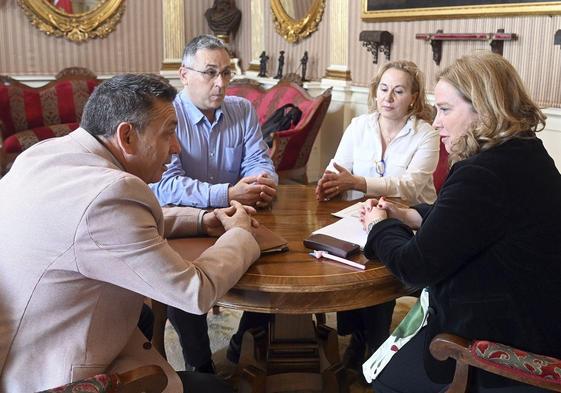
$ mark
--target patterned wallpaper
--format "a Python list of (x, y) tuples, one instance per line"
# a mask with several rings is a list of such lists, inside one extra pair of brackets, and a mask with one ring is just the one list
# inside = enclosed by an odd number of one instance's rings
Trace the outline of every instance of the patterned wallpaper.
[[(561, 49), (553, 44), (554, 32), (561, 28), (561, 15), (467, 19), (432, 20), (405, 22), (363, 22), (360, 17), (361, 0), (349, 0), (349, 66), (354, 85), (366, 86), (377, 70), (386, 60), (380, 55), (378, 65), (373, 64), (371, 56), (357, 39), (361, 30), (388, 30), (394, 37), (391, 59), (409, 59), (416, 62), (427, 76), (428, 89), (431, 93), (437, 72), (456, 58), (474, 50), (489, 50), (487, 42), (444, 42), (441, 66), (434, 65), (430, 44), (414, 39), (415, 33), (430, 32), (442, 29), (446, 32), (493, 32), (500, 28), (519, 35), (518, 41), (504, 43), (504, 54), (518, 69), (534, 98), (544, 106), (561, 107)], [(86, 66), (101, 75), (127, 71), (138, 72), (159, 72), (162, 59), (162, 12), (160, 0), (128, 0), (123, 18), (114, 32), (104, 39), (91, 40), (81, 44), (73, 43), (61, 38), (49, 37), (32, 26), (15, 0), (0, 0), (0, 74), (19, 75), (52, 75), (67, 66)], [(284, 72), (299, 72), (300, 59), (307, 50), (309, 57), (307, 76), (314, 81), (322, 78), (329, 63), (329, 0), (318, 30), (307, 38), (295, 44), (288, 44), (274, 29), (269, 0), (262, 0), (265, 16), (264, 49), (269, 54), (268, 73), (272, 76), (276, 75), (279, 50), (285, 50)], [(242, 12), (241, 25), (232, 45), (245, 71), (251, 60), (251, 0), (236, 0), (237, 6)], [(185, 39), (188, 40), (197, 34), (210, 32), (203, 14), (211, 6), (214, 0), (185, 0)]]
[[(234, 50), (234, 54), (240, 59), (241, 67), (245, 70), (248, 66), (251, 60), (250, 56), (251, 52), (251, 22), (250, 18), (251, 10), (251, 4), (250, 0), (239, 0), (235, 2), (237, 7), (242, 13), (242, 17), (239, 28), (235, 36), (231, 38), (230, 47)], [(213, 5), (213, 0), (185, 0), (185, 41), (186, 43), (199, 34), (212, 34), (204, 15), (207, 9)]]
[(371, 54), (358, 44), (359, 33), (364, 30), (386, 30), (393, 34), (394, 40), (392, 47), (391, 60), (408, 59), (414, 61), (425, 73), (430, 93), (433, 89), (437, 73), (449, 64), (456, 58), (475, 50), (490, 50), (489, 44), (483, 41), (459, 42), (444, 42), (440, 66), (436, 66), (432, 59), (432, 51), (429, 43), (415, 39), (415, 33), (434, 33), (438, 29), (451, 33), (495, 32), (498, 28), (504, 28), (506, 33), (516, 33), (519, 37), (517, 41), (505, 42), (503, 54), (518, 70), (535, 100), (545, 107), (561, 107), (561, 51), (559, 46), (553, 46), (554, 33), (561, 28), (561, 15), (551, 16), (539, 16), (463, 19), (433, 20), (405, 22), (363, 22), (360, 18), (360, 1), (349, 1), (351, 18), (353, 22), (349, 24), (349, 63), (354, 83), (365, 86), (376, 73), (378, 67), (386, 61), (383, 55), (379, 56), (378, 65), (373, 64)]
[(67, 40), (48, 36), (33, 26), (15, 0), (0, 0), (0, 74), (21, 75), (53, 75), (63, 68), (70, 66), (83, 66), (89, 68), (98, 74), (103, 74), (130, 71), (131, 72), (159, 72), (162, 61), (162, 10), (160, 1), (152, 0), (130, 0), (125, 2), (126, 9), (122, 19), (114, 31), (107, 38), (90, 40), (79, 44)]

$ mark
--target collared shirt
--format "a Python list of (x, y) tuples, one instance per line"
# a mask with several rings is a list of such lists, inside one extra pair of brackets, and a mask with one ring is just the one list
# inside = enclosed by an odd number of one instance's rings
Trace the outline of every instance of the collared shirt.
[(228, 187), (237, 183), (241, 178), (266, 172), (278, 181), (273, 164), (268, 154), (268, 146), (264, 143), (255, 110), (250, 102), (244, 98), (233, 96), (226, 96), (222, 106), (215, 111), (215, 121), (211, 124), (208, 119), (191, 101), (183, 90), (174, 101), (178, 123), (176, 132), (181, 148), (181, 154), (173, 156), (160, 182), (149, 185), (162, 205), (171, 204), (193, 206), (202, 208), (228, 206)]
[[(365, 177), (368, 196), (379, 196), (398, 197), (404, 199), (408, 204), (431, 203), (437, 198), (432, 177), (437, 165), (439, 156), (439, 134), (428, 123), (413, 116), (409, 118), (404, 126), (390, 143), (382, 154), (381, 132), (378, 124), (379, 113), (376, 112), (355, 117), (344, 133), (333, 160), (356, 175)], [(352, 191), (345, 195), (348, 199), (361, 198), (364, 194), (357, 191)], [(376, 170), (376, 164), (384, 159), (385, 169), (382, 177)], [(327, 170), (334, 170), (331, 163)]]

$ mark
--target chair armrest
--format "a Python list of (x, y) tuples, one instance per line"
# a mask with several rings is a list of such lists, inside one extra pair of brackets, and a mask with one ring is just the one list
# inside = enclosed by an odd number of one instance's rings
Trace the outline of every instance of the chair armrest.
[(88, 392), (97, 393), (136, 393), (140, 392), (149, 393), (161, 393), (167, 385), (168, 381), (166, 374), (160, 366), (153, 365), (139, 367), (135, 369), (119, 374), (101, 374), (65, 385), (39, 392), (40, 393)]
[(503, 377), (557, 392), (561, 392), (561, 360), (520, 350), (503, 344), (480, 340), (470, 341), (454, 335), (445, 333), (437, 335), (430, 344), (430, 352), (437, 360), (444, 360), (451, 358), (456, 359), (456, 369), (453, 382), (446, 393), (465, 393), (468, 380), (468, 367), (472, 366)]
[(144, 366), (119, 374), (118, 375), (120, 383), (119, 384), (120, 388), (117, 392), (121, 393), (135, 393), (139, 392), (150, 393), (161, 393), (166, 388), (168, 381), (166, 374), (160, 366), (154, 365), (147, 365), (149, 366)]

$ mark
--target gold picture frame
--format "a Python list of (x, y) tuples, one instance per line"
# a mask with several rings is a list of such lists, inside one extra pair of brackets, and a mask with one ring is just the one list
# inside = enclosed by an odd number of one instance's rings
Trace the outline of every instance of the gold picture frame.
[(309, 12), (304, 18), (298, 19), (292, 18), (285, 10), (280, 0), (271, 0), (271, 7), (273, 15), (273, 19), (276, 30), (284, 39), (290, 43), (294, 43), (306, 37), (317, 30), (317, 27), (321, 20), (324, 12), (326, 0), (314, 0)]
[[(377, 9), (373, 4), (377, 0), (362, 0), (362, 7), (361, 16), (364, 21), (374, 22), (400, 20), (410, 20), (456, 18), (493, 17), (512, 15), (534, 15), (561, 14), (561, 1), (551, 1), (547, 2), (539, 1), (516, 2), (495, 0), (485, 1), (441, 0), (440, 3), (447, 3), (445, 5), (426, 7), (426, 0), (403, 0), (399, 1), (385, 0), (380, 1), (381, 6)], [(390, 3), (392, 7), (386, 6)]]
[(124, 12), (124, 0), (101, 0), (99, 4), (91, 10), (86, 12), (75, 14), (69, 14), (55, 7), (45, 0), (18, 0), (18, 4), (22, 7), (25, 13), (33, 25), (48, 35), (61, 36), (73, 42), (82, 42), (88, 39), (106, 37), (109, 33), (113, 31), (120, 20)]

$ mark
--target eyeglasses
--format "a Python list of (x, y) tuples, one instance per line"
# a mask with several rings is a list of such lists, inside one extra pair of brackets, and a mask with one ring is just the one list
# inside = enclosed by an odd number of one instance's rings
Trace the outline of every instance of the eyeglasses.
[(223, 71), (219, 71), (215, 69), (210, 69), (203, 71), (202, 71), (186, 66), (183, 67), (187, 69), (202, 74), (204, 79), (209, 82), (215, 80), (218, 76), (219, 75), (225, 80), (229, 80), (233, 78), (235, 76), (235, 72), (228, 68), (224, 69)]
[(386, 165), (384, 159), (375, 162), (375, 169), (377, 174), (381, 177), (383, 177), (385, 173)]

